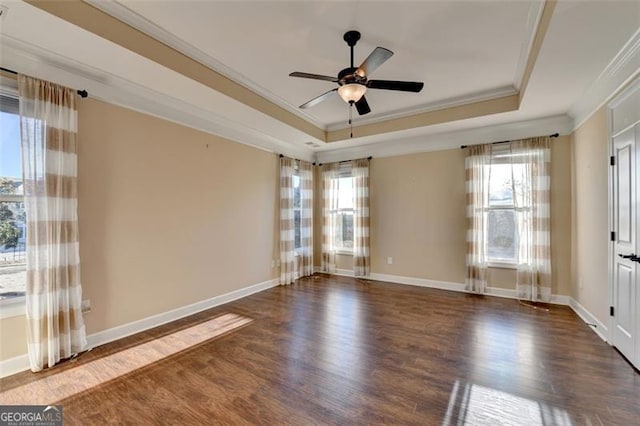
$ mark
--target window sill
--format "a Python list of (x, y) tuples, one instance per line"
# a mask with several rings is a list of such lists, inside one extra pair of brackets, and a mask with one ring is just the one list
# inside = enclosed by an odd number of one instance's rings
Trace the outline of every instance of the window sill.
[(518, 266), (514, 263), (502, 262), (489, 262), (487, 266), (491, 268), (504, 269), (511, 269), (516, 270)]
[(20, 297), (16, 297), (5, 299), (0, 300), (0, 319), (15, 317), (25, 315), (25, 309), (26, 297), (21, 295)]
[(335, 253), (339, 255), (353, 255), (353, 250), (348, 250), (342, 249), (344, 250), (336, 250)]

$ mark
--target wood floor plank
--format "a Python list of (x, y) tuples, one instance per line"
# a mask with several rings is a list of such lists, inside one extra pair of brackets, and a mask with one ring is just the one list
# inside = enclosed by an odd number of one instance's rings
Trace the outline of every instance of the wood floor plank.
[[(73, 377), (105, 378), (103, 382), (85, 391), (55, 401), (63, 405), (65, 424), (298, 424), (420, 424), (425, 425), (484, 424), (561, 425), (640, 424), (640, 375), (612, 348), (598, 338), (568, 307), (548, 306), (548, 310), (527, 308), (517, 301), (319, 274), (286, 287), (277, 287), (98, 348), (56, 368), (37, 374), (23, 373), (0, 380), (0, 397), (15, 388), (35, 389), (46, 379), (63, 381), (66, 371), (81, 371)], [(241, 328), (173, 353), (167, 343), (160, 347), (166, 357), (116, 378), (95, 369), (96, 361), (161, 339), (170, 343), (178, 331), (183, 345), (191, 327), (230, 313), (254, 320)]]

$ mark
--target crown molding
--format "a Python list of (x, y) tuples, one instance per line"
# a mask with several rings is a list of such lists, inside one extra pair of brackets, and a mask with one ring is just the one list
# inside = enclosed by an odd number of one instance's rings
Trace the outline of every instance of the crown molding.
[(171, 33), (122, 4), (113, 0), (84, 0), (85, 2), (174, 49), (179, 52), (197, 61), (241, 85), (257, 94), (316, 126), (324, 129), (324, 124), (319, 122), (302, 110), (292, 105), (274, 93), (259, 85), (240, 73), (221, 62), (189, 43)]
[(534, 35), (529, 48), (525, 66), (524, 66), (521, 79), (518, 86), (519, 94), (519, 103), (521, 104), (527, 92), (528, 86), (540, 52), (548, 31), (554, 12), (558, 0), (543, 0), (540, 13), (535, 29)]
[(640, 27), (615, 56), (598, 77), (585, 92), (570, 108), (568, 113), (574, 120), (575, 125), (574, 130), (581, 126), (594, 113), (613, 98), (618, 93), (640, 75)]
[(457, 131), (450, 131), (421, 135), (409, 138), (399, 139), (389, 138), (379, 142), (353, 147), (316, 152), (316, 158), (318, 162), (325, 163), (341, 161), (370, 156), (377, 158), (404, 155), (451, 149), (459, 149), (461, 145), (470, 145), (505, 140), (512, 140), (548, 134), (557, 132), (563, 135), (570, 134), (573, 127), (573, 120), (567, 114), (536, 119), (474, 128)]
[(527, 21), (525, 24), (525, 30), (526, 38), (522, 44), (515, 72), (513, 76), (513, 86), (519, 91), (522, 86), (522, 82), (524, 79), (525, 72), (527, 71), (527, 63), (531, 54), (538, 30), (544, 9), (545, 0), (540, 0), (536, 3), (531, 3), (527, 17)]
[(527, 37), (525, 42), (523, 42), (514, 76), (514, 81), (513, 86), (519, 91), (524, 78), (527, 62), (532, 50), (537, 31), (542, 17), (545, 4), (545, 0), (542, 0), (537, 3), (532, 3), (530, 7), (525, 26), (525, 33)]
[(0, 39), (2, 51), (1, 62), (2, 66), (19, 72), (71, 87), (81, 87), (88, 90), (91, 98), (96, 99), (150, 115), (259, 149), (277, 153), (282, 153), (309, 161), (313, 161), (313, 152), (305, 146), (290, 144), (248, 126), (238, 121), (233, 121), (179, 99), (156, 91), (111, 73), (94, 68), (4, 34)]

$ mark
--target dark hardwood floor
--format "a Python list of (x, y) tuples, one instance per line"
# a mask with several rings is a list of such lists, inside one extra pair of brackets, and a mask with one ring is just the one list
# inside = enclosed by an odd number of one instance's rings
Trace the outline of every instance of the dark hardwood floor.
[(52, 370), (39, 374), (23, 373), (0, 380), (0, 394), (21, 387), (34, 387), (47, 378), (60, 378), (60, 389), (64, 388), (64, 372), (88, 367), (94, 361), (167, 336), (230, 312), (254, 320), (237, 329), (100, 384), (88, 390), (55, 401), (63, 406), (64, 424), (288, 424), (305, 425), (309, 424), (538, 425), (640, 425), (640, 375), (612, 348), (598, 338), (568, 307), (550, 305), (548, 311), (523, 306), (515, 300), (476, 296), (438, 290), (316, 274), (291, 286), (277, 287), (122, 340), (98, 348)]

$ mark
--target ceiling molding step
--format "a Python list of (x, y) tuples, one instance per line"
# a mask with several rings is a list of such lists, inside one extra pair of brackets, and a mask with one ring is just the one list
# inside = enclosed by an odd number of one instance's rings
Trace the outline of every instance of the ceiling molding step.
[(498, 141), (519, 139), (549, 134), (557, 132), (563, 135), (570, 134), (573, 127), (573, 120), (567, 115), (559, 115), (550, 117), (469, 129), (456, 131), (430, 134), (416, 137), (395, 140), (391, 138), (381, 142), (355, 147), (315, 152), (317, 161), (324, 163), (334, 162), (370, 156), (376, 158), (405, 155), (452, 149), (460, 149), (460, 145), (471, 145)]
[(520, 97), (519, 98), (519, 102), (521, 105), (527, 89), (529, 81), (549, 27), (556, 4), (556, 0), (545, 0), (541, 16), (538, 23), (535, 35), (528, 57), (519, 88)]
[[(433, 125), (448, 122), (462, 120), (482, 116), (514, 111), (518, 110), (518, 94), (514, 95), (457, 106), (434, 111), (426, 112), (392, 120), (387, 120), (356, 127), (353, 128), (353, 134), (357, 137), (362, 137)], [(350, 129), (344, 129), (327, 133), (327, 142), (334, 142), (350, 139)]]
[(83, 1), (53, 2), (41, 0), (24, 0), (29, 4), (94, 34), (187, 77), (305, 133), (317, 139), (325, 140), (326, 136), (325, 130), (317, 127), (306, 120), (294, 114), (214, 70), (103, 11)]
[(138, 14), (119, 2), (115, 1), (93, 0), (83, 0), (87, 3), (155, 39), (167, 45), (177, 51), (199, 62), (261, 96), (266, 99), (307, 121), (319, 128), (324, 128), (324, 125), (302, 110), (290, 104), (276, 94), (257, 84), (242, 74), (236, 71), (199, 49)]
[(535, 39), (536, 35), (544, 9), (545, 1), (541, 0), (536, 3), (532, 2), (530, 6), (529, 12), (525, 26), (526, 40), (522, 45), (522, 47), (514, 75), (514, 82), (513, 84), (516, 90), (519, 91), (523, 80), (526, 67)]
[(113, 74), (107, 73), (76, 62), (27, 43), (3, 36), (1, 41), (2, 55), (1, 66), (26, 74), (70, 87), (81, 87), (90, 93), (90, 98), (102, 101), (149, 115), (259, 149), (277, 153), (283, 153), (309, 161), (313, 160), (313, 152), (308, 148), (295, 144), (290, 144), (242, 124), (214, 114), (176, 98), (145, 87)]
[(640, 27), (615, 56), (589, 88), (584, 93), (569, 109), (569, 113), (574, 120), (576, 128), (580, 127), (590, 116), (598, 110), (640, 75)]
[[(506, 86), (498, 88), (448, 99), (424, 105), (420, 107), (414, 107), (410, 109), (400, 110), (393, 113), (381, 115), (368, 115), (364, 118), (357, 118), (352, 121), (358, 126), (363, 126), (383, 120), (394, 120), (409, 117), (420, 114), (471, 104), (478, 102), (505, 97), (518, 94), (517, 90), (511, 86)], [(343, 122), (327, 125), (327, 132), (345, 130), (350, 128)]]

